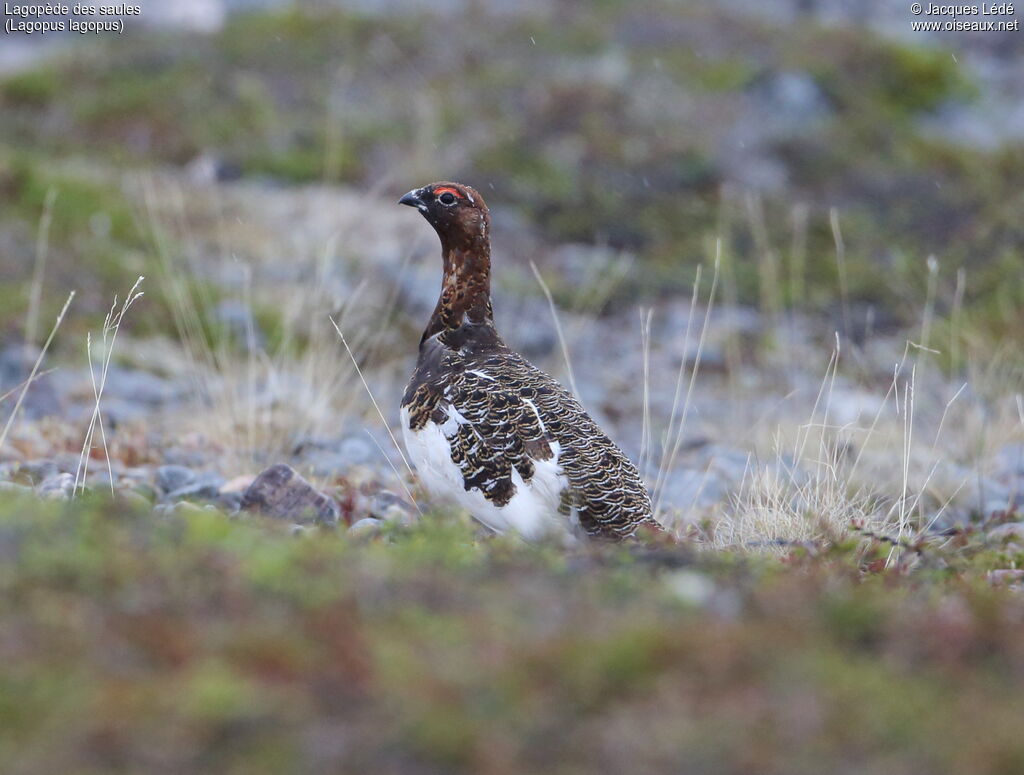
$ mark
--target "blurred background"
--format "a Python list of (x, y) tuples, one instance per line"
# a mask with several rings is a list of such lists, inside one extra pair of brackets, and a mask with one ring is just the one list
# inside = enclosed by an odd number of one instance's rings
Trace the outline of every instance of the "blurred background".
[[(121, 34), (0, 34), (0, 758), (9, 772), (399, 772), (1018, 773), (1024, 770), (1020, 717), (1024, 624), (1019, 592), (1024, 548), (1024, 39), (1021, 32), (913, 33), (910, 5), (878, 0), (597, 0), (140, 1)], [(457, 179), (480, 189), (492, 210), (496, 325), (508, 343), (565, 383), (642, 469), (662, 520), (684, 546), (564, 551), (489, 536), (418, 488), (394, 442), (400, 397), (441, 280), (436, 235), (398, 196), (435, 179)], [(305, 477), (265, 520), (240, 507), (256, 474), (283, 461)], [(300, 505), (312, 497), (338, 530), (312, 530)]]
[[(639, 262), (617, 293), (628, 301), (687, 288), (711, 238), (723, 235), (736, 255), (731, 281), (739, 300), (830, 311), (839, 286), (828, 211), (838, 208), (846, 247), (847, 292), (859, 325), (870, 304), (880, 326), (909, 322), (924, 293), (924, 258), (933, 253), (941, 263), (940, 285), (953, 287), (957, 268), (968, 268), (966, 297), (987, 307), (993, 325), (1019, 331), (1021, 226), (1019, 217), (1024, 133), (1024, 50), (1019, 33), (953, 34), (911, 32), (908, 9), (869, 0), (687, 3), (463, 2), (250, 2), (246, 0), (190, 0), (180, 3), (144, 2), (121, 35), (6, 35), (0, 55), (4, 164), (5, 308), (15, 314), (30, 248), (46, 190), (61, 163), (75, 160), (108, 170), (170, 167), (203, 181), (247, 181), (275, 188), (320, 182), (388, 196), (418, 181), (444, 177), (469, 180), (484, 191), (509, 229), (537, 255), (553, 245), (583, 243), (631, 253)], [(61, 245), (75, 203), (55, 208), (54, 257), (69, 247), (81, 260), (85, 245)], [(113, 213), (108, 260), (116, 265), (131, 248)], [(777, 266), (759, 269), (756, 258), (770, 245)], [(78, 260), (77, 268), (95, 275), (109, 268)]]

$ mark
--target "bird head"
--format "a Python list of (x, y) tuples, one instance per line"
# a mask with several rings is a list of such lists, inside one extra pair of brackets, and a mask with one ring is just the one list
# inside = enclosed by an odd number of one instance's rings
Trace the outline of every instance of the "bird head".
[(489, 220), (488, 209), (482, 197), (474, 188), (458, 183), (444, 181), (430, 184), (407, 193), (399, 200), (399, 204), (416, 207), (437, 232), (443, 241), (459, 242), (486, 239)]

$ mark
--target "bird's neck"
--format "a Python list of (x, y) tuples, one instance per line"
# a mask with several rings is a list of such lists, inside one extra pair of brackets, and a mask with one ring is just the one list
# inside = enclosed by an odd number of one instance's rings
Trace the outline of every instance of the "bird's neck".
[(490, 290), (490, 253), (489, 240), (485, 232), (477, 235), (452, 237), (441, 235), (443, 265), (443, 276), (441, 290), (436, 306), (423, 336), (425, 340), (437, 334), (456, 331), (465, 326), (494, 326)]

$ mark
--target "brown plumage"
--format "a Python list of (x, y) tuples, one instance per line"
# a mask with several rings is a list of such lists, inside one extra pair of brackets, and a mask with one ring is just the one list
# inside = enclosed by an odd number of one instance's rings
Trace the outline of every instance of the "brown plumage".
[(402, 400), (402, 424), (407, 446), (426, 487), (437, 495), (450, 497), (465, 506), (477, 519), (498, 531), (513, 530), (531, 539), (554, 533), (620, 539), (634, 536), (640, 528), (660, 529), (652, 516), (649, 496), (635, 467), (563, 387), (506, 346), (494, 328), (490, 292), (489, 210), (479, 193), (466, 185), (441, 181), (407, 193), (399, 203), (417, 207), (441, 238), (443, 275), (440, 297), (421, 339), (417, 365)]

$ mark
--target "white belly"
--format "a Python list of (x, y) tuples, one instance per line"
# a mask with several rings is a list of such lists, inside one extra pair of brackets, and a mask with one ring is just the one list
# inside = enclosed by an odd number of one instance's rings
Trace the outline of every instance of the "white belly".
[[(559, 513), (562, 492), (569, 484), (558, 464), (558, 450), (556, 444), (554, 457), (545, 461), (534, 461), (535, 471), (529, 482), (525, 482), (514, 466), (511, 473), (516, 492), (507, 504), (500, 506), (490, 501), (477, 487), (466, 491), (462, 472), (451, 458), (451, 447), (442, 427), (429, 420), (419, 432), (409, 429), (408, 409), (402, 408), (401, 423), (404, 440), (410, 460), (416, 467), (420, 481), (432, 496), (452, 502), (465, 509), (476, 519), (496, 532), (515, 532), (532, 541), (552, 536), (571, 542), (579, 536), (577, 520)], [(458, 412), (449, 411), (452, 423)]]

